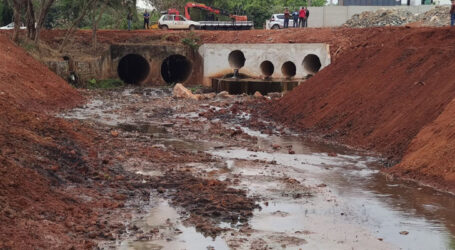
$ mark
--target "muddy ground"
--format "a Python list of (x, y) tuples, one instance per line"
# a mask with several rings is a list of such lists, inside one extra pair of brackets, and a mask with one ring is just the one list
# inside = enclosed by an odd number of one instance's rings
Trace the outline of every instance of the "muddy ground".
[[(259, 116), (253, 110), (269, 102), (271, 98), (256, 98), (249, 96), (219, 96), (213, 99), (199, 101), (173, 98), (169, 88), (128, 88), (111, 91), (84, 91), (88, 104), (59, 115), (65, 119), (76, 120), (93, 130), (101, 143), (96, 154), (107, 169), (122, 169), (127, 172), (122, 175), (141, 180), (132, 186), (145, 191), (141, 200), (125, 193), (116, 194), (125, 207), (106, 217), (107, 225), (118, 229), (110, 230), (108, 238), (94, 237), (99, 247), (106, 249), (310, 249), (318, 248), (354, 249), (395, 249), (423, 245), (437, 250), (453, 246), (453, 220), (450, 215), (453, 205), (442, 202), (448, 198), (444, 194), (440, 200), (428, 200), (435, 191), (418, 189), (419, 194), (404, 195), (401, 201), (381, 198), (416, 187), (386, 179), (379, 171), (382, 159), (374, 155), (308, 139)], [(423, 207), (430, 204), (441, 209), (427, 216)], [(347, 189), (347, 183), (356, 180), (357, 187)], [(413, 200), (415, 196), (422, 198), (425, 202)], [(416, 223), (421, 224), (418, 228), (408, 226)], [(418, 240), (422, 235), (426, 236), (426, 241)], [(406, 213), (414, 208), (419, 212)], [(390, 184), (390, 191), (382, 190)], [(94, 234), (89, 228), (87, 236)], [(435, 225), (430, 220), (438, 220)]]

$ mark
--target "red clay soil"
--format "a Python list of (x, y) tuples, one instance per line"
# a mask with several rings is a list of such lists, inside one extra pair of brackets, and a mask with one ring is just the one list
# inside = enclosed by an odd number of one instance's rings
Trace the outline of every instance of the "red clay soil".
[[(420, 180), (433, 185), (439, 180), (444, 180), (447, 187), (453, 187), (453, 182), (455, 154), (450, 139), (455, 129), (447, 125), (454, 121), (453, 108), (447, 109), (442, 117), (438, 117), (455, 97), (455, 33), (446, 28), (437, 29), (421, 28), (371, 28), (371, 37), (363, 42), (342, 53), (332, 65), (325, 69), (274, 104), (272, 110), (276, 118), (299, 129), (324, 135), (325, 138), (334, 139), (349, 145), (379, 152), (388, 157), (391, 163), (398, 163), (406, 153), (403, 163), (393, 168), (393, 173), (401, 173), (410, 178)], [(433, 124), (421, 132), (422, 128), (429, 124)], [(438, 148), (430, 148), (431, 143)], [(431, 131), (439, 136), (430, 135)], [(409, 146), (414, 137), (414, 142)]]
[(3, 104), (7, 101), (10, 105), (14, 105), (23, 109), (39, 111), (45, 109), (55, 110), (61, 108), (73, 106), (82, 100), (81, 95), (62, 79), (53, 73), (46, 67), (27, 54), (24, 50), (17, 47), (5, 36), (0, 34), (0, 71), (0, 92)]
[(452, 100), (439, 117), (432, 123), (424, 127), (412, 141), (400, 164), (386, 171), (388, 173), (399, 176), (406, 179), (417, 180), (423, 183), (430, 184), (440, 189), (453, 192), (455, 189), (455, 166), (454, 162), (455, 148), (455, 100)]
[[(104, 198), (97, 190), (85, 188), (77, 183), (81, 181), (81, 176), (94, 176), (96, 171), (85, 167), (90, 155), (87, 149), (91, 132), (83, 130), (79, 126), (51, 116), (51, 111), (76, 105), (82, 101), (82, 97), (64, 81), (12, 43), (4, 36), (0, 34), (0, 107), (0, 249), (48, 249), (91, 248), (95, 245), (85, 237), (89, 228), (94, 226), (99, 219), (98, 208), (115, 206), (117, 202)], [(82, 200), (80, 194), (94, 198), (90, 201)], [(69, 191), (65, 183), (74, 183)]]

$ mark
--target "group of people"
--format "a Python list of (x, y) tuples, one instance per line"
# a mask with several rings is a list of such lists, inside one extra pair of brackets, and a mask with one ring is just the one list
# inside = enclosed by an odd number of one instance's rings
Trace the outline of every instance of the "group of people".
[(289, 21), (292, 15), (293, 21), (293, 27), (308, 27), (308, 21), (310, 12), (309, 11), (307, 7), (301, 7), (299, 11), (297, 10), (291, 13), (290, 12), (288, 8), (285, 8), (284, 15), (284, 28), (288, 28), (289, 26)]
[[(144, 29), (149, 29), (150, 27), (150, 14), (146, 9), (144, 13), (143, 12), (144, 22)], [(127, 20), (128, 30), (130, 31), (132, 29), (133, 15), (130, 9), (127, 15)]]

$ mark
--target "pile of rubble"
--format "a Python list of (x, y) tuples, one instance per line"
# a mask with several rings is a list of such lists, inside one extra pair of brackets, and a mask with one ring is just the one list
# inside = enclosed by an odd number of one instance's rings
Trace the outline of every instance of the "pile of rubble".
[(438, 27), (451, 25), (450, 24), (450, 15), (449, 17), (450, 6), (436, 6), (435, 8), (431, 10), (421, 14), (417, 17), (417, 21), (422, 23), (422, 25), (427, 26), (434, 26)]
[(376, 11), (366, 11), (359, 14), (356, 14), (344, 24), (345, 27), (362, 28), (381, 26), (399, 26), (404, 25), (411, 22), (415, 22), (417, 18), (413, 13), (405, 10), (391, 9), (380, 9)]
[(438, 27), (450, 25), (450, 19), (449, 14), (450, 6), (437, 6), (434, 8), (421, 14), (414, 14), (411, 12), (405, 10), (395, 9), (380, 9), (376, 11), (366, 11), (359, 14), (356, 14), (343, 25), (346, 27), (359, 28), (363, 28), (379, 26), (400, 26), (412, 23), (418, 23), (424, 26), (434, 26)]

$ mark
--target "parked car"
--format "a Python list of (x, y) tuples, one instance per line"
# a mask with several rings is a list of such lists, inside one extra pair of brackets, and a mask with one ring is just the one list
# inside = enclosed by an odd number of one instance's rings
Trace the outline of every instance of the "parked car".
[[(271, 18), (268, 23), (269, 29), (280, 29), (284, 28), (284, 14), (273, 14)], [(290, 18), (289, 21), (289, 27), (293, 27), (294, 22), (292, 18)]]
[(194, 21), (188, 20), (184, 17), (180, 15), (164, 15), (159, 19), (158, 24), (159, 28), (166, 30), (169, 29), (185, 29), (194, 30), (198, 28), (199, 28), (200, 24), (199, 23)]
[[(14, 23), (11, 23), (5, 26), (1, 27), (0, 26), (0, 30), (10, 30), (14, 29)], [(20, 27), (20, 29), (26, 29), (26, 27), (22, 24)]]

